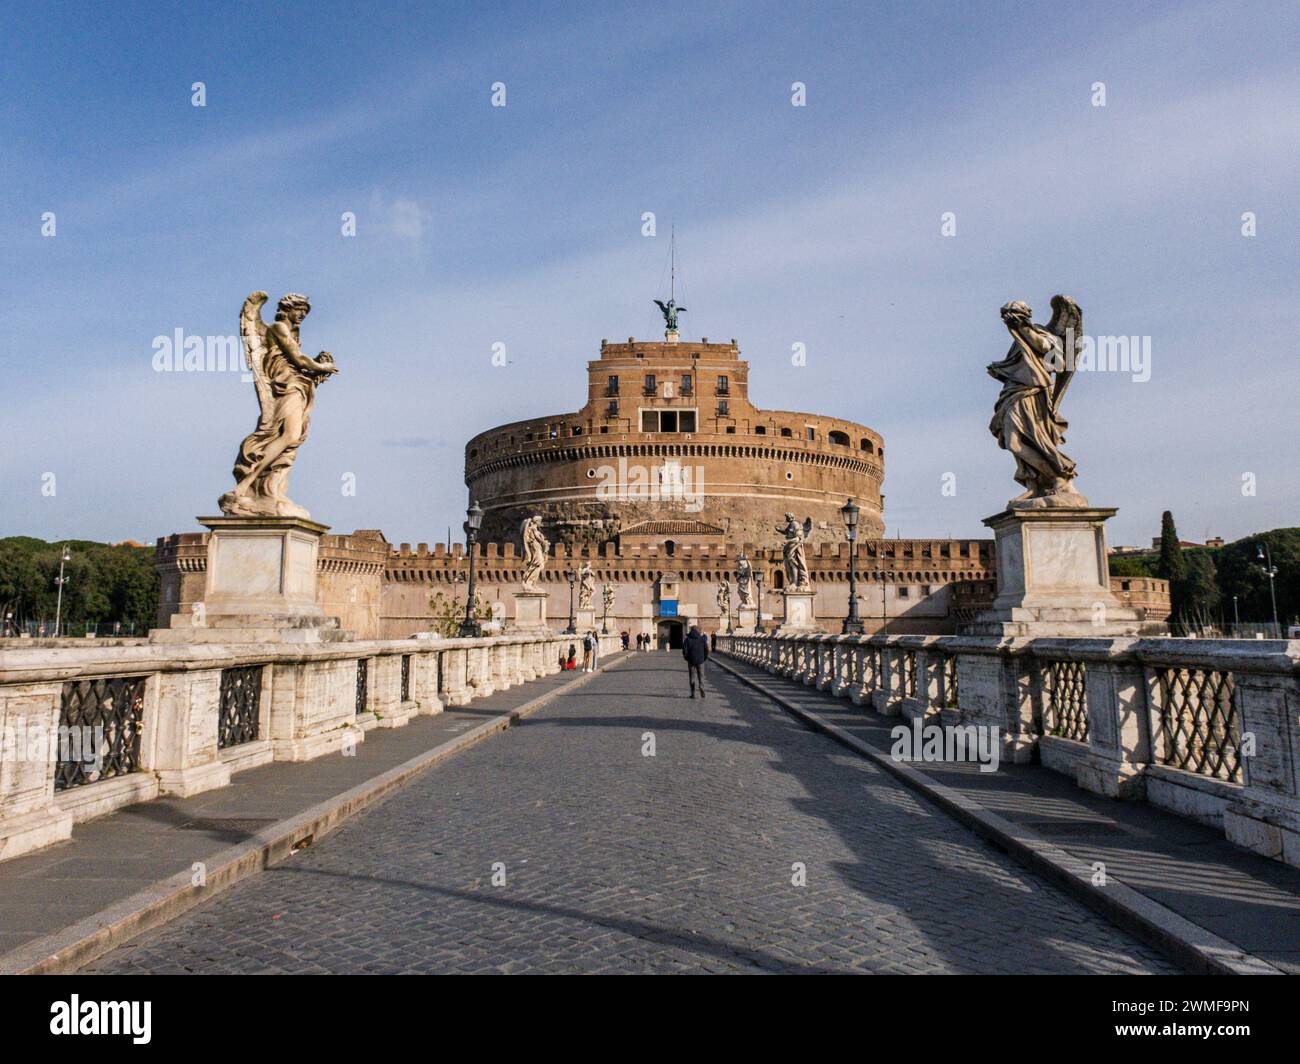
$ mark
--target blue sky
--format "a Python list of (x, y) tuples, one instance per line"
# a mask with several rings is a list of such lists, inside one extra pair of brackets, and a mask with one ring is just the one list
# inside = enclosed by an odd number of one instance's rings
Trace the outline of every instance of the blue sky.
[[(236, 374), (154, 372), (154, 336), (235, 334), (241, 300), (256, 288), (311, 294), (303, 346), (332, 351), (342, 371), (319, 391), (310, 439), (292, 473), (291, 495), (337, 531), (380, 526), (393, 541), (435, 541), (464, 514), (463, 440), (499, 422), (575, 409), (601, 338), (656, 337), (670, 223), (677, 225), (685, 335), (739, 340), (758, 405), (825, 412), (868, 423), (887, 439), (886, 521), (891, 535), (986, 535), (980, 522), (1015, 493), (1011, 461), (986, 431), (997, 386), (983, 372), (1008, 346), (997, 308), (1020, 297), (1045, 321), (1054, 292), (1077, 298), (1089, 334), (1150, 336), (1151, 380), (1115, 373), (1078, 374), (1065, 405), (1080, 488), (1094, 504), (1119, 506), (1112, 543), (1147, 542), (1167, 507), (1187, 539), (1298, 524), (1296, 313), (1300, 10), (1293, 4), (384, 4), (314, 5), (51, 5), (0, 15), (0, 258), (5, 326), (0, 332), (6, 439), (0, 459), (0, 534), (140, 540), (194, 526), (228, 487), (236, 444), (255, 422), (254, 393)], [(642, 212), (656, 212), (658, 237), (641, 236)], [(791, 107), (792, 82), (807, 84), (807, 107)], [(340, 235), (342, 212), (356, 213), (357, 236)], [(506, 84), (507, 106), (490, 106), (492, 83)], [(510, 365), (491, 366), (495, 342), (506, 343)], [(940, 235), (943, 212), (956, 214), (956, 236)], [(794, 342), (807, 345), (807, 365), (790, 364)], [(206, 107), (190, 104), (195, 81), (206, 84)], [(44, 212), (55, 212), (56, 236), (41, 235)], [(1255, 212), (1257, 235), (1241, 235), (1245, 211)], [(1093, 83), (1105, 83), (1106, 106), (1093, 106)]]

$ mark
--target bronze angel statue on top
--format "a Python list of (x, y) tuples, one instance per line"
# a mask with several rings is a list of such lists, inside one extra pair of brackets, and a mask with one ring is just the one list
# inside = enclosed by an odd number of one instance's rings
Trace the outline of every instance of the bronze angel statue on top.
[(311, 308), (307, 296), (291, 292), (280, 299), (273, 324), (266, 326), (260, 313), (269, 296), (260, 290), (246, 298), (239, 319), (248, 368), (252, 373), (260, 410), (257, 428), (242, 442), (233, 471), (236, 487), (219, 498), (220, 510), (228, 516), (252, 516), (309, 517), (308, 511), (287, 498), (287, 478), (299, 447), (306, 441), (316, 385), (338, 371), (330, 354), (323, 351), (314, 359), (308, 358), (299, 346), (299, 327)]
[(678, 329), (678, 314), (686, 312), (688, 308), (677, 306), (674, 299), (670, 298), (667, 304), (657, 299), (653, 300), (659, 308), (665, 320), (666, 331), (675, 333)]
[(1065, 295), (1055, 295), (1051, 301), (1053, 316), (1046, 327), (1031, 322), (1032, 308), (1017, 300), (1001, 307), (1001, 316), (1014, 341), (1005, 359), (987, 366), (988, 373), (1003, 384), (990, 425), (991, 433), (1016, 460), (1015, 480), (1027, 489), (1008, 504), (1013, 508), (1084, 507), (1088, 503), (1071, 484), (1077, 474), (1075, 464), (1061, 449), (1068, 424), (1060, 415), (1060, 405), (1075, 370), (1075, 361), (1083, 341), (1082, 317), (1078, 303)]

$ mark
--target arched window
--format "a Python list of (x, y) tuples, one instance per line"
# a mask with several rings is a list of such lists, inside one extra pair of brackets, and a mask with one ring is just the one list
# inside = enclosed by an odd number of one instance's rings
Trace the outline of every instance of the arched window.
[(773, 574), (773, 582), (772, 584), (773, 590), (781, 590), (784, 586), (784, 581), (785, 575), (783, 569), (776, 569)]
[(844, 446), (850, 446), (850, 440), (848, 435), (841, 431), (835, 430), (830, 432), (829, 439), (832, 444)]
[(867, 438), (862, 438), (860, 442), (860, 449), (869, 453), (873, 452), (874, 448), (871, 440)]
[(780, 435), (783, 437), (788, 438), (792, 437), (792, 433), (791, 429), (787, 427), (780, 428)]
[(666, 540), (664, 544), (665, 553), (669, 558), (675, 555), (675, 542), (671, 540)]

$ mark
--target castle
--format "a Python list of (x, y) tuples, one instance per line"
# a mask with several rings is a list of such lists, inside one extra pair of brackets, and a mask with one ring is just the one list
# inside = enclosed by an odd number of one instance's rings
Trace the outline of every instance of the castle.
[[(835, 632), (848, 609), (848, 549), (840, 509), (850, 497), (860, 508), (857, 566), (859, 612), (867, 631), (951, 633), (992, 599), (995, 563), (992, 539), (883, 539), (884, 440), (878, 431), (829, 415), (757, 408), (749, 399), (749, 370), (736, 342), (680, 341), (673, 329), (663, 341), (601, 342), (600, 357), (587, 363), (587, 401), (576, 411), (507, 424), (475, 435), (465, 446), (465, 477), (470, 497), (485, 511), (474, 565), (478, 596), (502, 626), (509, 627), (521, 575), (520, 524), (538, 514), (552, 548), (541, 578), (552, 628), (567, 624), (573, 588), (565, 573), (589, 561), (598, 589), (607, 583), (614, 591), (607, 619), (599, 589), (595, 597), (596, 622), (614, 631), (650, 634), (660, 645), (677, 646), (686, 626), (698, 623), (704, 632), (726, 631), (737, 622), (725, 614), (716, 594), (721, 580), (733, 581), (737, 557), (743, 552), (764, 584), (763, 625), (775, 624), (784, 578), (777, 526), (784, 512), (813, 519), (806, 553), (819, 625)], [(448, 600), (464, 606), (468, 559), (461, 545), (391, 545), (377, 529), (323, 537), (318, 565), (318, 604), (361, 638), (404, 638), (428, 629)], [(180, 533), (158, 539), (156, 561), (161, 578), (158, 625), (202, 599), (207, 533)], [(1169, 613), (1165, 582), (1116, 577), (1114, 591), (1156, 623)]]

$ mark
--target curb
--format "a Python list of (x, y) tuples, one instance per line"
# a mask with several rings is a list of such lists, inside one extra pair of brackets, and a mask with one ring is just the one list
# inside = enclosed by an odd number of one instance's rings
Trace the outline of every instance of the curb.
[(714, 659), (722, 668), (790, 714), (878, 765), (962, 824), (1090, 908), (1158, 950), (1192, 974), (1277, 975), (1285, 973), (1110, 876), (1104, 889), (1091, 885), (1092, 867), (1037, 833), (989, 811), (956, 790), (938, 782), (906, 762), (898, 762), (834, 724), (759, 684), (718, 654)]
[(24, 944), (0, 957), (0, 975), (69, 974), (147, 931), (158, 928), (244, 880), (306, 848), (356, 814), (372, 806), (423, 771), (508, 728), (626, 659), (617, 657), (595, 673), (582, 675), (341, 793), (266, 828), (245, 841), (214, 854), (207, 863), (205, 884), (194, 886), (190, 870), (177, 873), (63, 929)]

